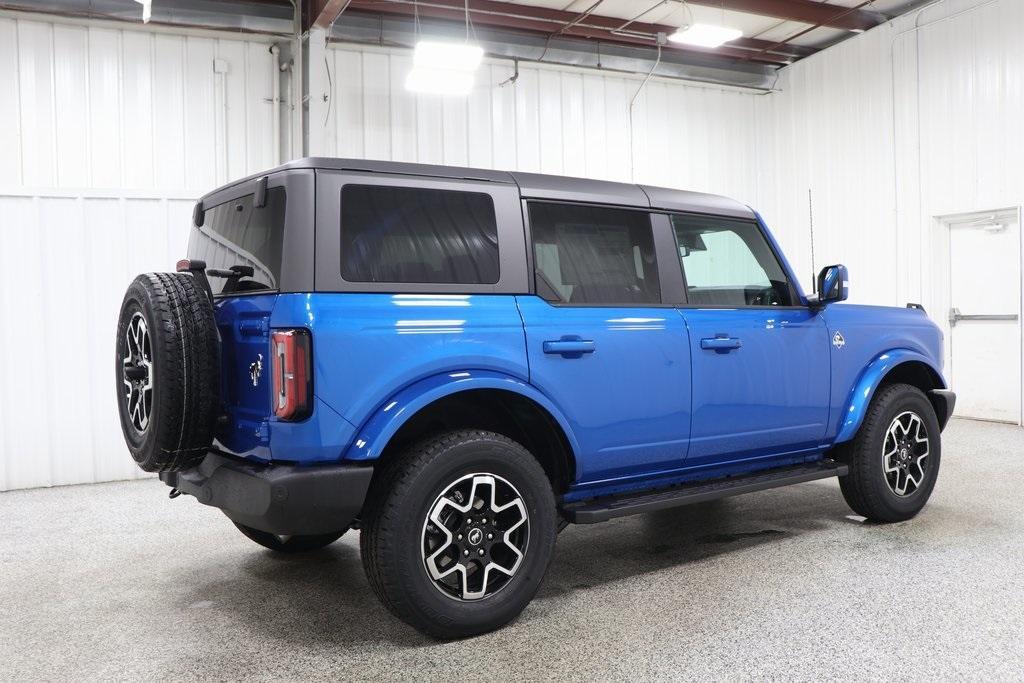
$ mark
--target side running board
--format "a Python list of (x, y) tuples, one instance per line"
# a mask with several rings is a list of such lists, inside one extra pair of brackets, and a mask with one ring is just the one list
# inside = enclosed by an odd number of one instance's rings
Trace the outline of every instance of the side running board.
[(633, 492), (570, 503), (562, 506), (562, 514), (571, 523), (586, 524), (599, 522), (623, 516), (648, 512), (794, 484), (832, 477), (847, 475), (848, 466), (825, 458), (817, 462), (796, 465), (708, 481), (682, 484), (669, 488), (639, 493)]

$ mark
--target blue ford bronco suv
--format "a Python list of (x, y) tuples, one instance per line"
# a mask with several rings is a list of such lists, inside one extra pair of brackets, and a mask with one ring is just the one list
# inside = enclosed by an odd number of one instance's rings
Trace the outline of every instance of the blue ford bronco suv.
[(551, 560), (557, 532), (568, 523), (582, 524), (834, 476), (854, 512), (876, 522), (906, 521), (922, 509), (934, 487), (940, 464), (940, 436), (956, 401), (942, 377), (942, 334), (918, 305), (896, 308), (837, 304), (848, 297), (845, 267), (823, 268), (814, 296), (806, 296), (759, 214), (727, 198), (662, 188), (512, 172), (309, 157), (227, 185), (204, 196), (195, 207), (188, 253), (175, 272), (140, 275), (128, 288), (120, 314), (116, 356), (118, 402), (124, 436), (134, 460), (179, 493), (221, 509), (247, 538), (285, 553), (318, 549), (357, 528), (366, 575), (377, 596), (398, 617), (435, 638), (462, 637), (494, 629), (514, 619), (535, 595)]

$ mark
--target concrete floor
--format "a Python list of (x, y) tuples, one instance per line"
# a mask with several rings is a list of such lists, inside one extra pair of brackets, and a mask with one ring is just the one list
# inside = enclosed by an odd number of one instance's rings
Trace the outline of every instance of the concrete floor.
[(514, 624), (498, 632), (462, 642), (433, 643), (391, 617), (373, 598), (362, 572), (355, 532), (323, 551), (300, 558), (276, 556), (243, 538), (219, 512), (186, 498), (168, 500), (165, 486), (154, 480), (0, 493), (0, 679), (138, 679), (157, 676), (196, 678), (438, 679), (750, 679), (1020, 679), (1024, 672), (1024, 433), (1015, 427), (955, 420), (947, 431), (942, 472), (931, 502), (916, 520), (891, 526), (866, 525), (848, 510), (834, 481), (813, 483), (588, 527), (570, 527), (560, 536), (552, 569), (537, 599)]

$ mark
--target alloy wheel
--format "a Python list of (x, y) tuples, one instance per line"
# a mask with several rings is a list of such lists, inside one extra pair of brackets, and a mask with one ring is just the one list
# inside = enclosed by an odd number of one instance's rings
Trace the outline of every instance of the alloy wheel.
[(126, 330), (125, 354), (122, 365), (122, 379), (128, 416), (134, 428), (140, 432), (144, 432), (148, 426), (152, 408), (152, 353), (148, 329), (144, 316), (139, 312), (135, 312)]
[(519, 491), (506, 479), (490, 473), (476, 473), (463, 476), (448, 485), (429, 508), (423, 525), (421, 551), (425, 567), (436, 588), (450, 598), (470, 601), (490, 597), (509, 584), (524, 559), (529, 538), (529, 517), (525, 503)]
[(883, 468), (887, 484), (892, 492), (899, 497), (911, 496), (921, 485), (926, 478), (930, 448), (927, 430), (921, 417), (912, 411), (906, 411), (895, 417), (886, 432), (883, 447)]

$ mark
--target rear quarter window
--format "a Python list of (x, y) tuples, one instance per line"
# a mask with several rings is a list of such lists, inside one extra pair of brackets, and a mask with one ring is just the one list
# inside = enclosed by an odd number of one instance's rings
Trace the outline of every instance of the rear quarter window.
[[(262, 207), (254, 207), (254, 194), (246, 195), (207, 209), (204, 213), (203, 225), (194, 228), (188, 251), (189, 258), (205, 261), (208, 268), (226, 270), (236, 265), (253, 266), (254, 275), (236, 282), (234, 292), (278, 290), (281, 274), (285, 226), (286, 192), (281, 186), (267, 189), (266, 204)], [(223, 290), (228, 281), (212, 277), (211, 284), (215, 294), (229, 293)]]
[(429, 284), (493, 284), (499, 281), (499, 251), (495, 210), (491, 196), (485, 193), (405, 187), (349, 184), (342, 187), (340, 258), (342, 278), (350, 282)]

